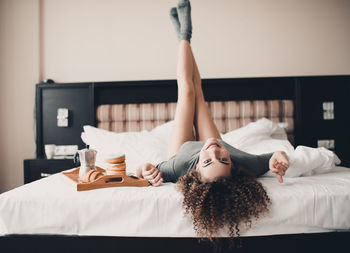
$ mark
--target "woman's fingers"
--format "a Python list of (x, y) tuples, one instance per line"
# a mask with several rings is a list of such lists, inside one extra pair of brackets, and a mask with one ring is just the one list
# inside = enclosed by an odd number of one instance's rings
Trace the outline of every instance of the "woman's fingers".
[(155, 178), (158, 174), (159, 172), (160, 171), (155, 168), (153, 168), (148, 175), (149, 176), (152, 178)]
[(159, 186), (163, 181), (162, 174), (156, 167), (151, 164), (145, 164), (142, 168), (142, 174), (143, 178), (147, 179), (153, 186)]
[(163, 178), (160, 176), (162, 175), (160, 171), (155, 178), (149, 181), (153, 186), (158, 186), (163, 182)]
[(150, 182), (152, 185), (158, 182), (161, 178), (161, 172), (159, 172), (155, 175), (152, 175), (152, 180), (151, 178)]
[(157, 170), (152, 170), (152, 171), (151, 175), (150, 173), (145, 174), (144, 177), (145, 179), (152, 180), (158, 175), (159, 171)]
[(273, 172), (276, 174), (277, 178), (280, 183), (283, 183), (283, 178), (281, 177), (285, 175), (285, 170), (281, 169), (272, 169), (272, 173)]
[(289, 167), (289, 161), (285, 152), (281, 152), (279, 158), (279, 162), (283, 164), (284, 166)]
[(280, 183), (283, 183), (283, 176), (284, 176), (286, 171), (289, 167), (289, 162), (286, 153), (282, 151), (278, 151), (273, 154), (272, 159), (270, 163), (270, 170), (274, 173), (276, 174), (277, 178)]
[(272, 159), (272, 162), (273, 166), (277, 166), (277, 164), (282, 164), (287, 167), (289, 167), (289, 161), (287, 156), (285, 152), (283, 151), (276, 151), (273, 155), (271, 159)]
[(280, 166), (276, 168), (272, 168), (271, 171), (274, 173), (285, 172), (288, 168), (284, 166)]
[(283, 179), (281, 175), (277, 174), (277, 178), (280, 183), (283, 183)]
[(162, 176), (161, 178), (162, 174), (162, 173), (156, 169), (155, 170), (151, 175), (150, 175), (143, 177), (146, 179), (154, 186), (156, 186), (160, 185), (163, 181)]
[(272, 169), (271, 171), (276, 174), (282, 174), (280, 175), (284, 174), (283, 175), (285, 174), (285, 170), (281, 169)]
[(282, 165), (279, 165), (275, 168), (271, 169), (272, 172), (276, 174), (277, 178), (280, 183), (283, 183), (283, 178), (281, 177), (285, 175), (285, 172), (288, 168), (287, 167)]
[(276, 163), (278, 164), (273, 166), (272, 170), (275, 169), (281, 170), (281, 169), (285, 171), (287, 170), (289, 166), (283, 163)]
[(163, 178), (159, 177), (161, 178), (157, 181), (150, 184), (154, 185), (152, 186), (158, 186), (162, 184), (163, 182)]
[(274, 161), (271, 167), (274, 168), (278, 168), (282, 166), (286, 168), (286, 170), (289, 166), (289, 163), (287, 163), (279, 161), (275, 160), (277, 161)]
[(280, 163), (281, 161), (282, 163), (283, 164), (288, 167), (289, 166), (289, 162), (286, 156), (282, 156)]
[(278, 169), (281, 171), (281, 170), (285, 172), (288, 168), (288, 167), (281, 165), (280, 165)]
[(150, 176), (151, 175), (155, 172), (158, 171), (155, 167), (151, 166), (148, 166), (144, 168), (144, 172), (143, 173), (144, 177)]

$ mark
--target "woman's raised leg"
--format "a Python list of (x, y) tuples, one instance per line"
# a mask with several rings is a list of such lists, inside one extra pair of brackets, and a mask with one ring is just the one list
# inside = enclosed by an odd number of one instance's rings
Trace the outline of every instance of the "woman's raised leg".
[(191, 8), (190, 2), (187, 0), (179, 0), (178, 5), (170, 10), (170, 16), (177, 34), (179, 41), (180, 39), (179, 48), (179, 52), (177, 70), (178, 98), (175, 114), (173, 130), (170, 141), (168, 155), (170, 157), (176, 154), (181, 146), (184, 142), (193, 140), (195, 139), (193, 129), (195, 105), (195, 93), (193, 81), (194, 70), (194, 66), (192, 52), (190, 44), (192, 33)]
[(179, 44), (179, 50), (177, 70), (178, 97), (174, 120), (174, 124), (172, 132), (170, 139), (168, 155), (170, 157), (176, 154), (181, 146), (185, 142), (194, 140), (193, 125), (194, 120), (195, 102), (195, 92), (193, 82), (193, 60), (189, 41), (185, 40), (181, 40)]
[(193, 80), (195, 91), (195, 109), (194, 122), (196, 133), (197, 140), (201, 141), (205, 141), (209, 138), (221, 139), (219, 132), (213, 120), (209, 109), (205, 101), (204, 95), (203, 93), (201, 79), (199, 71), (193, 54), (191, 50), (194, 67), (194, 71)]

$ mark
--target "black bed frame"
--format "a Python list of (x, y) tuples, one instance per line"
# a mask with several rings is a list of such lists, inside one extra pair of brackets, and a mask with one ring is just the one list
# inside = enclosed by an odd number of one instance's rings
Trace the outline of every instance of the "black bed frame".
[[(249, 78), (203, 79), (203, 88), (207, 101), (248, 100), (292, 99), (295, 105), (294, 132), (295, 136), (294, 144), (316, 147), (318, 139), (335, 139), (336, 146), (335, 151), (343, 161), (342, 165), (350, 167), (350, 154), (346, 144), (350, 141), (349, 129), (350, 121), (348, 115), (350, 87), (350, 76), (310, 76), (306, 77), (269, 77)], [(220, 238), (220, 247), (215, 249), (211, 244), (205, 242), (199, 243), (197, 238), (162, 238), (83, 236), (37, 235), (12, 235), (0, 237), (0, 252), (135, 252), (139, 251), (152, 252), (269, 252), (322, 252), (348, 248), (350, 232), (347, 232), (339, 232), (249, 237), (241, 237), (242, 248), (228, 248), (228, 238)], [(84, 145), (79, 138), (84, 124), (96, 125), (95, 111), (97, 106), (103, 104), (114, 104), (168, 102), (175, 102), (177, 97), (176, 80), (149, 80), (144, 81), (67, 83), (63, 84), (37, 84), (36, 89), (37, 149), (37, 158), (44, 158), (44, 144), (52, 142), (59, 144), (78, 144), (81, 149)], [(68, 128), (57, 128), (55, 111), (60, 107), (69, 107), (71, 123)], [(322, 102), (333, 101), (335, 108), (335, 119), (331, 121), (323, 121)], [(51, 128), (55, 128), (54, 134), (46, 131)]]
[(166, 238), (124, 237), (88, 236), (37, 235), (13, 235), (4, 237), (0, 237), (1, 252), (47, 252), (51, 253), (74, 252), (80, 252), (84, 253), (91, 252), (119, 252), (148, 252), (174, 253), (215, 252), (275, 252), (282, 253), (291, 252), (296, 253), (305, 252), (309, 253), (334, 252), (348, 252), (350, 232), (334, 232), (330, 233), (297, 234), (283, 235), (278, 235), (251, 237), (243, 237), (231, 247), (227, 238), (222, 238), (214, 245), (206, 240), (201, 242), (195, 238)]

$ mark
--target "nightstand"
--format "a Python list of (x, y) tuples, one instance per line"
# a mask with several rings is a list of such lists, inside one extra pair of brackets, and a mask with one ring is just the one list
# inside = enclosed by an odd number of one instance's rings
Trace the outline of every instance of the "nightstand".
[(24, 163), (24, 183), (28, 183), (45, 177), (49, 176), (53, 174), (58, 173), (64, 170), (70, 169), (75, 167), (73, 160), (74, 159), (25, 159), (23, 165)]

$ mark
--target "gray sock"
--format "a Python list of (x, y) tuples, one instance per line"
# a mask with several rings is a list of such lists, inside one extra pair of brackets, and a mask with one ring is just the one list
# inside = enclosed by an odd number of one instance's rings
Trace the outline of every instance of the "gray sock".
[(179, 0), (179, 2), (177, 6), (177, 12), (180, 24), (180, 40), (187, 40), (190, 42), (192, 35), (192, 31), (191, 12), (191, 6), (189, 0)]
[(177, 9), (178, 8), (174, 7), (170, 9), (170, 14), (171, 20), (174, 26), (175, 30), (177, 34), (178, 39), (180, 40), (181, 36), (180, 35), (180, 24), (178, 16)]

